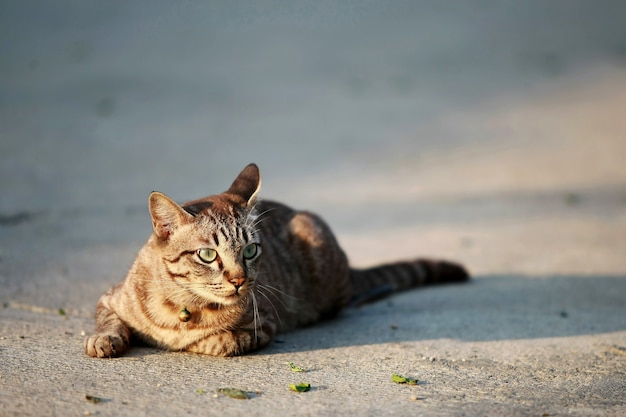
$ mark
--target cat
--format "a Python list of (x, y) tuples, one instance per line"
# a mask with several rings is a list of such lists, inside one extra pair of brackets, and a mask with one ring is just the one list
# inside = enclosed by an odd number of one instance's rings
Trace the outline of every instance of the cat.
[(181, 206), (162, 193), (154, 192), (149, 196), (149, 210), (154, 231), (138, 254), (125, 280), (112, 288), (99, 299), (96, 310), (97, 332), (85, 340), (86, 355), (103, 358), (122, 355), (128, 348), (132, 337), (165, 349), (221, 356), (241, 355), (267, 346), (276, 334), (335, 316), (345, 307), (371, 301), (397, 291), (428, 284), (466, 281), (470, 276), (462, 266), (452, 262), (428, 260), (395, 263), (359, 270), (350, 268), (346, 256), (326, 223), (313, 213), (293, 210), (283, 204), (257, 199), (261, 183), (259, 169), (254, 163), (243, 169), (226, 192), (189, 202)]

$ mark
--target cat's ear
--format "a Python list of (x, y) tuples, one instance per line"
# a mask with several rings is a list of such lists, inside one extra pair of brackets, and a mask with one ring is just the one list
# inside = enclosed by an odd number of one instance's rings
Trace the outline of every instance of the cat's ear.
[(256, 164), (252, 163), (245, 167), (232, 184), (227, 192), (227, 193), (239, 196), (250, 205), (253, 202), (259, 192), (261, 185), (261, 181), (259, 169)]
[(152, 220), (154, 232), (159, 239), (166, 240), (177, 227), (193, 218), (192, 216), (176, 203), (164, 194), (159, 192), (151, 192), (149, 199), (149, 209)]

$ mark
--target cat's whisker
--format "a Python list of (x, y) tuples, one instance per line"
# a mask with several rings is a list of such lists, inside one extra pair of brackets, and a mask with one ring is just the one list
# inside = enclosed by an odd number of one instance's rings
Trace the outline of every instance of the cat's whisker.
[(262, 288), (274, 293), (278, 293), (282, 295), (295, 301), (301, 301), (301, 299), (297, 297), (291, 295), (287, 293), (268, 284), (257, 284)]
[(280, 317), (280, 315), (274, 304), (267, 295), (264, 294), (261, 290), (257, 288), (258, 293), (264, 297), (269, 303), (273, 309), (276, 315), (276, 317), (282, 327), (282, 321)]
[(255, 294), (251, 292), (251, 296), (253, 307), (253, 320), (254, 332), (255, 342), (257, 339), (257, 332), (258, 324), (260, 324), (260, 319), (258, 309), (258, 307)]
[(268, 291), (270, 295), (272, 295), (280, 304), (283, 308), (283, 309), (287, 311), (289, 310), (287, 306), (280, 296), (275, 293), (269, 288), (262, 287), (262, 289)]
[(252, 223), (246, 224), (248, 228), (255, 229), (255, 233), (257, 231), (256, 228), (261, 222), (268, 218), (269, 217), (262, 217), (269, 213), (277, 209), (275, 208), (270, 208), (255, 216), (254, 220)]

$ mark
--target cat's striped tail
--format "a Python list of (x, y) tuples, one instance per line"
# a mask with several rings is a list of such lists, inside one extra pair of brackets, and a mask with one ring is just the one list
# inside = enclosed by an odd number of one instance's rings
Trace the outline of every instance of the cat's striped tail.
[(352, 290), (352, 297), (348, 305), (354, 307), (383, 298), (395, 292), (428, 285), (462, 282), (469, 280), (469, 274), (463, 266), (452, 262), (437, 260), (420, 259), (413, 261), (391, 263), (364, 269), (350, 269), (350, 275)]

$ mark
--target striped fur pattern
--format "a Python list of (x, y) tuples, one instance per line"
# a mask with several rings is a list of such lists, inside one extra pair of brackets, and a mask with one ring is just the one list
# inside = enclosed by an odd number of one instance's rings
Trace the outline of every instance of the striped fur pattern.
[(96, 310), (97, 332), (85, 340), (85, 351), (91, 357), (114, 357), (125, 353), (133, 337), (170, 350), (181, 350), (217, 356), (240, 355), (266, 346), (277, 333), (313, 323), (336, 315), (342, 308), (375, 300), (392, 292), (432, 283), (462, 281), (469, 277), (462, 267), (453, 263), (422, 260), (391, 264), (363, 270), (350, 270), (346, 257), (328, 226), (317, 215), (304, 211), (296, 211), (282, 204), (256, 199), (261, 184), (257, 165), (251, 164), (244, 169), (226, 192), (179, 205), (163, 194), (154, 191), (148, 201), (153, 224), (153, 233), (138, 255), (125, 280), (105, 293), (99, 300)]

